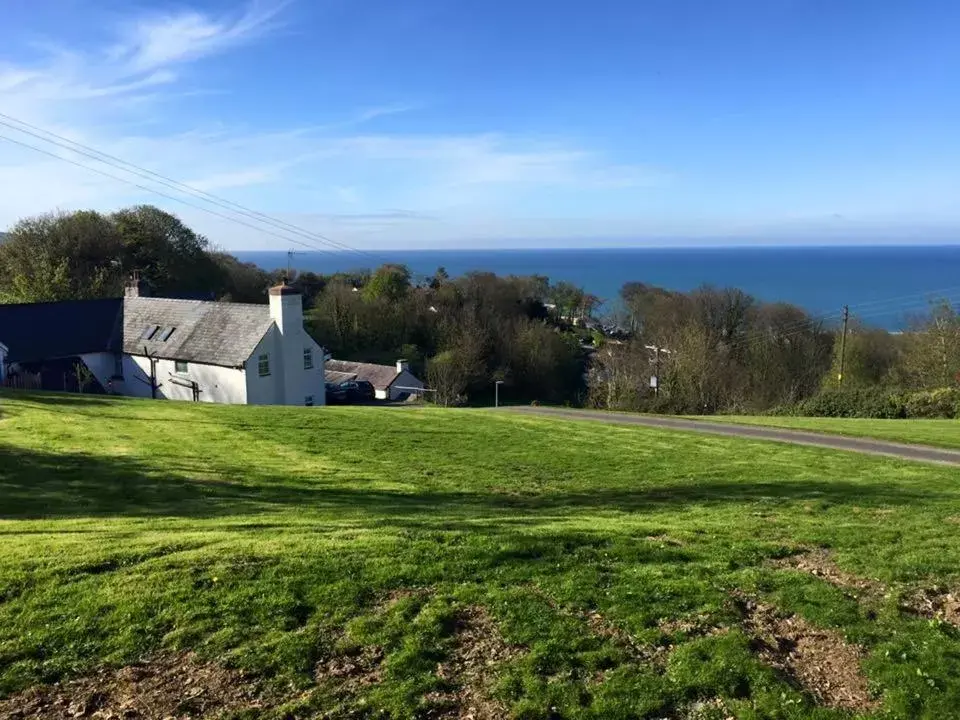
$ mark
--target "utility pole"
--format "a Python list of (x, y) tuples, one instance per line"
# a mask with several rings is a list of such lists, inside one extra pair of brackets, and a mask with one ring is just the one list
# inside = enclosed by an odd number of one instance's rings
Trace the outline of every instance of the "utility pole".
[(849, 309), (847, 305), (844, 305), (843, 310), (843, 320), (840, 355), (841, 353), (840, 366), (838, 377), (838, 385), (842, 385), (845, 367), (845, 345), (848, 327)]
[(668, 349), (655, 345), (645, 345), (645, 348), (654, 352), (655, 356), (654, 362), (655, 364), (655, 373), (651, 380), (651, 386), (653, 387), (655, 395), (659, 396), (660, 383), (661, 353), (671, 354)]
[(293, 256), (296, 254), (300, 254), (299, 251), (295, 251), (292, 249), (287, 250), (287, 267), (286, 282), (292, 282), (292, 272)]

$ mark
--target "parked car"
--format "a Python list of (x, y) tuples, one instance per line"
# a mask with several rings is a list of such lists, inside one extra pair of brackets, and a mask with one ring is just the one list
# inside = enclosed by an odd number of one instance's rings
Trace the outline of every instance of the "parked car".
[(356, 387), (356, 391), (359, 401), (364, 402), (370, 402), (376, 400), (376, 394), (374, 386), (368, 381), (358, 381), (355, 383)]
[(346, 381), (339, 384), (337, 387), (338, 398), (341, 394), (344, 398), (339, 402), (354, 403), (368, 402), (375, 399), (375, 390), (372, 384), (368, 381)]
[(326, 404), (342, 404), (347, 402), (348, 398), (347, 391), (341, 388), (341, 386), (333, 383), (325, 383), (326, 395)]

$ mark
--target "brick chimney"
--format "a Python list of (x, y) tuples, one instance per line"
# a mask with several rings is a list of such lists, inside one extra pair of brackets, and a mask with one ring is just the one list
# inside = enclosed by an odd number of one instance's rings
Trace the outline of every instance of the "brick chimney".
[(124, 291), (124, 296), (129, 298), (144, 297), (148, 295), (145, 284), (140, 277), (139, 272), (135, 272), (126, 280)]

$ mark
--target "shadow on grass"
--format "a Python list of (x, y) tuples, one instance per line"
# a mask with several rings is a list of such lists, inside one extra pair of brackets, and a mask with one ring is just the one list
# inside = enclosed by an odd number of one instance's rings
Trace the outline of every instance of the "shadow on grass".
[[(158, 468), (137, 458), (97, 456), (79, 453), (50, 453), (0, 445), (0, 518), (9, 519), (120, 516), (214, 517), (272, 511), (326, 514), (343, 520), (377, 520), (379, 524), (450, 529), (482, 521), (510, 524), (600, 511), (639, 512), (671, 506), (783, 502), (812, 502), (869, 507), (958, 501), (958, 494), (891, 484), (868, 485), (841, 480), (782, 480), (760, 481), (696, 480), (653, 486), (597, 488), (573, 492), (565, 489), (525, 494), (462, 492), (431, 488), (416, 492), (402, 492), (363, 487), (348, 480), (326, 481), (299, 480), (276, 476), (250, 477), (248, 482), (191, 479), (191, 463), (179, 463), (176, 468)], [(193, 469), (199, 477), (211, 470), (197, 457)]]

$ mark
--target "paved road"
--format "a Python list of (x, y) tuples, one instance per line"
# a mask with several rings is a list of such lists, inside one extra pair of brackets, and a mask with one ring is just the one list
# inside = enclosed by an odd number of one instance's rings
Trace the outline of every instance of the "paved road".
[(515, 406), (501, 409), (514, 413), (549, 416), (567, 419), (642, 426), (707, 433), (756, 440), (765, 440), (887, 456), (908, 460), (960, 466), (960, 450), (941, 449), (933, 447), (786, 429), (730, 424), (712, 421), (701, 421), (670, 417), (635, 415), (631, 414), (530, 406)]

